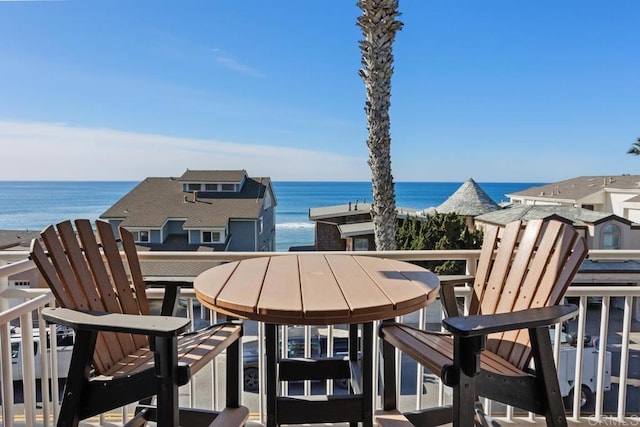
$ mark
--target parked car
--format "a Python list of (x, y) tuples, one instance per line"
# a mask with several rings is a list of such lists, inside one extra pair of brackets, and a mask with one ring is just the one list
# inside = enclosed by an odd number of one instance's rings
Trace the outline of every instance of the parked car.
[[(59, 378), (66, 378), (70, 364), (73, 345), (73, 331), (62, 327), (57, 328), (57, 366)], [(23, 361), (22, 354), (23, 353), (21, 332), (17, 329), (13, 329), (11, 336), (12, 375), (14, 381), (19, 381), (23, 379), (23, 372), (22, 365)], [(40, 342), (40, 335), (35, 331), (32, 339), (33, 347), (35, 375), (35, 379), (41, 379), (42, 375), (41, 359), (43, 347)], [(51, 373), (51, 366), (49, 366), (49, 376)]]
[[(259, 381), (260, 377), (259, 368), (259, 344), (257, 338), (244, 342), (243, 347), (243, 364), (244, 390), (248, 392), (257, 392), (259, 388)], [(287, 357), (293, 358), (305, 356), (305, 344), (304, 327), (289, 327), (288, 332)], [(327, 336), (325, 331), (315, 327), (311, 327), (310, 348), (309, 356), (313, 358), (326, 357), (327, 353)], [(348, 340), (346, 331), (335, 329), (333, 340), (333, 357), (343, 357), (348, 355)], [(337, 387), (345, 389), (348, 387), (348, 379), (337, 379), (333, 381)]]

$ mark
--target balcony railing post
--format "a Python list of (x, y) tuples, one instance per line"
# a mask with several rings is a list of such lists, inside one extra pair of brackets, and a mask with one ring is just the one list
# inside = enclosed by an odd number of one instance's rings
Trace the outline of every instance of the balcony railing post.
[(630, 336), (633, 305), (633, 297), (629, 296), (626, 296), (624, 302), (623, 324), (621, 352), (619, 380), (618, 407), (617, 417), (620, 422), (624, 421), (626, 410), (626, 393), (629, 356), (629, 341), (628, 337)]
[(14, 405), (13, 381), (12, 370), (12, 360), (10, 336), (9, 323), (0, 323), (0, 339), (1, 361), (2, 387), (2, 399), (3, 403), (2, 408), (2, 412), (3, 422), (6, 427), (12, 427), (14, 415), (13, 413)]
[(599, 344), (593, 344), (597, 346), (598, 353), (597, 366), (596, 397), (595, 418), (600, 421), (603, 415), (604, 379), (607, 344), (608, 321), (610, 309), (611, 296), (604, 296), (602, 302), (600, 328)]

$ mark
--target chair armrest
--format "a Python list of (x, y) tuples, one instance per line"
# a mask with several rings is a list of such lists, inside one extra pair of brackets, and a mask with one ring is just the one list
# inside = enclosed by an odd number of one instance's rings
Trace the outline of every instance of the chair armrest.
[(462, 317), (454, 317), (443, 319), (444, 328), (456, 335), (466, 337), (486, 335), (496, 332), (503, 332), (513, 330), (534, 328), (551, 325), (575, 317), (578, 309), (575, 305), (558, 305), (554, 306), (528, 309), (514, 312), (486, 315), (477, 315)]
[(446, 315), (446, 317), (453, 317), (460, 316), (461, 310), (458, 304), (455, 293), (455, 286), (461, 284), (470, 282), (473, 283), (475, 277), (471, 275), (440, 275), (438, 276), (440, 283), (440, 296), (442, 305)]
[(453, 285), (457, 285), (471, 282), (472, 284), (476, 276), (472, 275), (448, 275), (437, 275), (441, 286)]
[(120, 332), (153, 336), (176, 336), (187, 329), (191, 323), (188, 318), (160, 316), (142, 315), (133, 315), (117, 313), (95, 312), (85, 312), (63, 308), (45, 308), (42, 312), (44, 319), (49, 322), (64, 325), (77, 330), (90, 330), (112, 332)]

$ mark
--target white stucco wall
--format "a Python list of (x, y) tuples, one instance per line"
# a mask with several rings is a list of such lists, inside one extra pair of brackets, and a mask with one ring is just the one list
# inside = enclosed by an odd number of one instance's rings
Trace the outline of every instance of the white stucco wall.
[(627, 200), (636, 196), (638, 194), (620, 193), (608, 193), (609, 195), (605, 204), (605, 211), (611, 212), (619, 216), (626, 218), (625, 214), (625, 210), (622, 205), (623, 202)]

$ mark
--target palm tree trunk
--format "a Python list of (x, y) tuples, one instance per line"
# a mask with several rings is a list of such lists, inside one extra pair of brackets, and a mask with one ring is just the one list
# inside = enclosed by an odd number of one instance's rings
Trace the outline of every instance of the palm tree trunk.
[(391, 143), (389, 113), (393, 67), (392, 45), (395, 38), (395, 33), (402, 28), (402, 23), (394, 19), (400, 15), (398, 11), (398, 0), (358, 0), (358, 7), (362, 10), (362, 14), (357, 20), (365, 39), (359, 43), (362, 53), (362, 68), (359, 73), (365, 83), (366, 93), (366, 104), (365, 111), (367, 115), (369, 160), (372, 176), (373, 201), (371, 211), (374, 223), (376, 250), (393, 250), (396, 246), (395, 242), (397, 225), (397, 217), (394, 186), (391, 168), (390, 147)]

